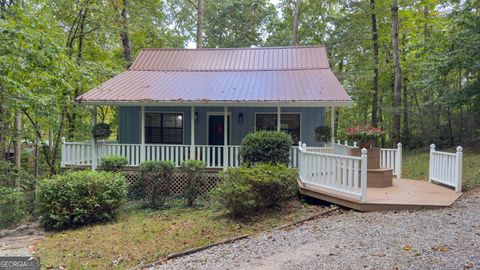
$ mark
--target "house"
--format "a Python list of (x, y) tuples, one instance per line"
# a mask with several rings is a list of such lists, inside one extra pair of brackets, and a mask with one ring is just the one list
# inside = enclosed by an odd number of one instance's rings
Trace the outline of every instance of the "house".
[[(351, 105), (352, 101), (329, 67), (325, 46), (298, 47), (242, 48), (200, 49), (144, 49), (129, 69), (79, 97), (77, 101), (82, 104), (95, 106), (102, 105), (119, 106), (119, 125), (118, 144), (132, 144), (141, 146), (139, 157), (135, 154), (129, 153), (132, 165), (137, 165), (143, 159), (163, 159), (161, 146), (166, 151), (181, 152), (173, 159), (183, 159), (191, 157), (203, 159), (210, 158), (213, 162), (207, 162), (208, 167), (224, 167), (234, 164), (235, 161), (223, 162), (223, 156), (236, 155), (237, 150), (231, 148), (238, 145), (246, 134), (255, 130), (281, 130), (291, 134), (296, 146), (300, 140), (312, 146), (321, 146), (314, 138), (314, 129), (325, 124), (325, 115), (328, 108), (332, 114), (335, 107)], [(170, 150), (176, 145), (178, 149)], [(333, 134), (333, 120), (331, 124)], [(134, 152), (138, 149), (130, 149)]]
[[(100, 158), (110, 154), (122, 155), (128, 158), (130, 166), (137, 167), (144, 160), (171, 160), (178, 166), (184, 161), (190, 159), (202, 160), (209, 169), (223, 169), (240, 165), (239, 144), (247, 133), (257, 130), (276, 130), (288, 132), (294, 140), (289, 165), (298, 168), (298, 185), (300, 193), (363, 211), (395, 209), (411, 209), (449, 206), (462, 194), (432, 183), (440, 183), (461, 191), (461, 173), (462, 149), (458, 148), (456, 154), (435, 151), (434, 145), (430, 152), (430, 182), (401, 179), (402, 165), (402, 146), (392, 149), (378, 149), (380, 156), (374, 163), (373, 154), (367, 156), (369, 150), (334, 141), (334, 107), (351, 105), (352, 101), (329, 67), (325, 47), (321, 46), (301, 47), (247, 48), (221, 49), (144, 49), (129, 69), (79, 97), (77, 102), (93, 107), (106, 105), (119, 107), (119, 140), (115, 142), (63, 142), (61, 167), (78, 166), (95, 169)], [(314, 141), (314, 131), (317, 126), (324, 126), (327, 109), (330, 113), (332, 140), (327, 146)], [(179, 187), (181, 181), (172, 181)], [(92, 116), (97, 116), (94, 108)], [(92, 117), (94, 124), (97, 117)]]

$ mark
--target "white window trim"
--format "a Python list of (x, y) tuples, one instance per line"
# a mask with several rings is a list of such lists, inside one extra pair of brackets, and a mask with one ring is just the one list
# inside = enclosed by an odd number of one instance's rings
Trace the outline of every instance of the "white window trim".
[[(302, 123), (303, 117), (301, 112), (281, 112), (281, 115), (288, 114), (295, 114), (300, 116), (299, 123), (299, 139), (302, 140)], [(259, 114), (268, 114), (277, 115), (277, 112), (254, 112), (254, 130), (252, 131), (256, 132), (257, 131), (256, 122), (256, 116)], [(273, 130), (276, 131), (276, 130), (277, 129)]]
[[(162, 114), (181, 114), (182, 116), (182, 143), (179, 145), (185, 145), (185, 114), (184, 112), (174, 111), (144, 111), (144, 119), (146, 119), (146, 117), (145, 117), (147, 113)], [(180, 144), (164, 143), (147, 143), (146, 140), (146, 134), (144, 131), (144, 138), (145, 144), (154, 145), (178, 145)], [(145, 127), (146, 129), (146, 124)]]

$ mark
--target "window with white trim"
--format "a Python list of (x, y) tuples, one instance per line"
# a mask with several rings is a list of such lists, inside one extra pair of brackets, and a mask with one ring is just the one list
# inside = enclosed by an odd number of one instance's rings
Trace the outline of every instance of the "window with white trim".
[(164, 113), (150, 112), (145, 114), (145, 143), (173, 144), (183, 144), (183, 130), (184, 126), (183, 115), (182, 113)]
[[(280, 130), (286, 132), (291, 135), (295, 145), (299, 143), (300, 137), (300, 113), (281, 113), (281, 117)], [(255, 131), (264, 130), (270, 130), (274, 131), (277, 130), (277, 113), (255, 113)]]

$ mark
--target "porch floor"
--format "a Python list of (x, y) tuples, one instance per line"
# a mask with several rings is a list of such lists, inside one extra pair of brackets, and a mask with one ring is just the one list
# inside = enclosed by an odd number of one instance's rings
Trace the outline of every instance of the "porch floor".
[(367, 188), (367, 202), (363, 203), (352, 197), (346, 196), (337, 192), (309, 184), (298, 183), (300, 193), (312, 197), (354, 209), (361, 211), (401, 210), (446, 207), (454, 203), (462, 194), (451, 189), (443, 186), (425, 181), (402, 179), (393, 178), (393, 186), (385, 188)]

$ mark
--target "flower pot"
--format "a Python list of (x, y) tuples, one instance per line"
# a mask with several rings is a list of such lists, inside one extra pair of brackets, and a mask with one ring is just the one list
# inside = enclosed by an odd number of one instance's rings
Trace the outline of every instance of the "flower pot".
[[(367, 148), (367, 169), (379, 169), (380, 167), (380, 149), (378, 148)], [(361, 150), (362, 148), (358, 147), (360, 148), (354, 148), (350, 150), (350, 155), (355, 156), (361, 156)]]

